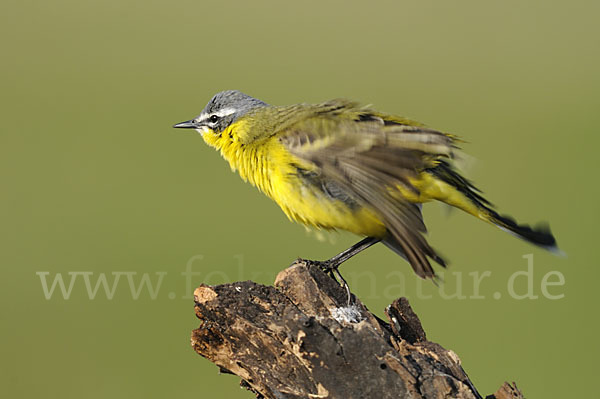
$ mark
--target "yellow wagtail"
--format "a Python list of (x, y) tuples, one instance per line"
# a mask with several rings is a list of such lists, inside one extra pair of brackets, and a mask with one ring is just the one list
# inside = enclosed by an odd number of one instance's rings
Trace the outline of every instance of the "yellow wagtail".
[(319, 104), (299, 104), (287, 106), (273, 106), (237, 91), (224, 91), (215, 95), (197, 118), (177, 124), (173, 127), (196, 129), (207, 144), (220, 151), (233, 170), (276, 202), (290, 219), (317, 228), (346, 230), (366, 238), (347, 250), (320, 264), (328, 271), (336, 270), (341, 263), (359, 252), (380, 241), (407, 260), (419, 277), (426, 278), (436, 276), (428, 258), (445, 267), (445, 262), (428, 243), (423, 235), (426, 230), (421, 213), (421, 203), (437, 200), (458, 208), (536, 245), (551, 250), (557, 250), (555, 239), (547, 227), (535, 228), (517, 224), (513, 219), (498, 214), (476, 188), (455, 169), (451, 162), (459, 140), (456, 136), (434, 130), (412, 120), (375, 111), (346, 100), (334, 100)]

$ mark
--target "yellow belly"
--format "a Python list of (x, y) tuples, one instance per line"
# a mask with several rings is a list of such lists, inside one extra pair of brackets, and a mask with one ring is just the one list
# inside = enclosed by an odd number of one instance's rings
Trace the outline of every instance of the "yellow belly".
[(277, 203), (288, 217), (292, 220), (313, 227), (327, 229), (343, 229), (359, 235), (381, 237), (385, 235), (386, 229), (375, 213), (366, 208), (356, 207), (352, 208), (340, 200), (333, 199), (317, 187), (310, 185), (298, 175), (297, 166), (313, 167), (307, 165), (287, 151), (275, 137), (268, 140), (252, 145), (241, 146), (235, 142), (220, 146), (222, 155), (228, 160), (233, 170), (237, 170), (241, 177), (257, 187)]
[[(217, 145), (223, 155), (229, 162), (233, 170), (237, 170), (241, 177), (257, 187), (277, 203), (291, 220), (313, 227), (327, 229), (343, 229), (363, 236), (384, 237), (387, 229), (375, 210), (357, 205), (353, 207), (342, 201), (331, 197), (319, 187), (310, 184), (298, 174), (298, 166), (309, 170), (315, 166), (306, 163), (292, 155), (279, 141), (276, 137), (271, 137), (266, 140), (244, 145), (236, 141), (232, 141)], [(454, 188), (424, 172), (411, 181), (416, 192), (400, 186), (396, 188), (399, 200), (420, 203), (435, 199), (443, 201), (482, 218), (475, 206)]]
[(316, 187), (311, 187), (298, 177), (277, 175), (272, 177), (275, 190), (273, 198), (290, 219), (312, 227), (328, 229), (340, 229), (349, 231), (359, 235), (378, 237), (383, 237), (386, 232), (385, 226), (378, 218), (376, 214), (366, 207), (351, 207), (340, 200), (333, 199)]
[(383, 237), (386, 232), (385, 226), (378, 218), (376, 213), (367, 208), (358, 206), (352, 207), (340, 200), (332, 198), (320, 188), (310, 184), (298, 174), (296, 166), (303, 163), (286, 150), (275, 145), (271, 150), (271, 161), (270, 182), (272, 186), (272, 191), (269, 195), (281, 208), (290, 219), (312, 227), (327, 229), (339, 229), (346, 230), (359, 235), (379, 237)]

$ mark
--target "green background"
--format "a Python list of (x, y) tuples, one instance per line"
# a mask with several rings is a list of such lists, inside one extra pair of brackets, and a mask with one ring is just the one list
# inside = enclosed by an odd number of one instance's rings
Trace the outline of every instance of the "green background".
[[(424, 207), (432, 243), (452, 262), (441, 289), (454, 293), (460, 276), (465, 299), (446, 298), (430, 283), (423, 284), (421, 295), (407, 264), (381, 245), (348, 262), (343, 269), (357, 295), (378, 315), (397, 295), (407, 294), (431, 339), (456, 352), (481, 394), (492, 394), (504, 380), (516, 380), (528, 398), (590, 397), (597, 371), (598, 197), (597, 157), (600, 98), (598, 3), (579, 1), (458, 1), (321, 2), (211, 1), (2, 1), (0, 7), (1, 74), (1, 115), (0, 157), (1, 195), (0, 384), (5, 397), (100, 398), (253, 397), (238, 387), (238, 378), (219, 374), (216, 367), (193, 352), (189, 344), (190, 331), (198, 325), (183, 272), (193, 256), (193, 285), (250, 279), (267, 284), (296, 257), (327, 258), (357, 239), (343, 232), (324, 242), (289, 221), (275, 205), (230, 171), (226, 163), (193, 132), (174, 130), (170, 125), (194, 117), (216, 91), (237, 88), (272, 104), (321, 101), (338, 97), (354, 98), (384, 111), (405, 115), (468, 139), (466, 172), (501, 210), (526, 222), (549, 221), (567, 258), (555, 257), (457, 211), (449, 215), (438, 204)], [(102, 291), (90, 300), (80, 275), (68, 300), (56, 292), (46, 300), (38, 272), (49, 272), (48, 278), (77, 271), (99, 273), (127, 272), (148, 273), (153, 282), (166, 273), (154, 300), (145, 289), (135, 300), (123, 276), (111, 300)], [(526, 254), (534, 254), (533, 287), (537, 299), (518, 299), (508, 294), (507, 285), (514, 272), (527, 270)], [(542, 295), (541, 282), (550, 271), (561, 272), (565, 283), (547, 290), (564, 298), (553, 300)], [(469, 273), (489, 271), (475, 300)], [(528, 290), (524, 275), (515, 279), (518, 294)], [(397, 285), (403, 275), (406, 290)]]

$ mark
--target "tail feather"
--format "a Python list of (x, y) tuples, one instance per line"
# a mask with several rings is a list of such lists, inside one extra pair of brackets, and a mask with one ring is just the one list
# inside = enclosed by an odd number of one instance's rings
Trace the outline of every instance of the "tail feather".
[(489, 221), (501, 229), (535, 245), (554, 252), (560, 252), (557, 246), (556, 240), (547, 224), (540, 225), (534, 228), (527, 225), (519, 225), (514, 219), (509, 216), (499, 214), (491, 209), (487, 209)]
[(514, 219), (508, 216), (498, 214), (490, 203), (482, 196), (480, 191), (469, 181), (460, 175), (449, 163), (442, 161), (435, 167), (427, 170), (441, 184), (436, 187), (437, 191), (442, 193), (438, 199), (450, 205), (463, 210), (475, 216), (496, 226), (501, 229), (514, 235), (519, 238), (550, 251), (560, 254), (563, 253), (558, 249), (555, 237), (552, 234), (548, 225), (540, 225), (536, 227), (531, 227), (527, 225), (518, 224)]

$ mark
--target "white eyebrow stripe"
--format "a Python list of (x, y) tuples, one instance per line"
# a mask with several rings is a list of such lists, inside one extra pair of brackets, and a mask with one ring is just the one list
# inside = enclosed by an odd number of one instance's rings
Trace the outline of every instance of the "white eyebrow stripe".
[(216, 115), (219, 117), (223, 117), (228, 116), (238, 111), (234, 108), (230, 107), (229, 108), (225, 108), (214, 113), (214, 115)]
[(237, 112), (237, 109), (230, 107), (219, 110), (219, 111), (210, 114), (208, 113), (203, 113), (198, 116), (195, 120), (197, 121), (195, 122), (201, 122), (206, 121), (208, 120), (210, 116), (215, 115), (219, 117), (220, 118), (227, 116), (228, 116)]

